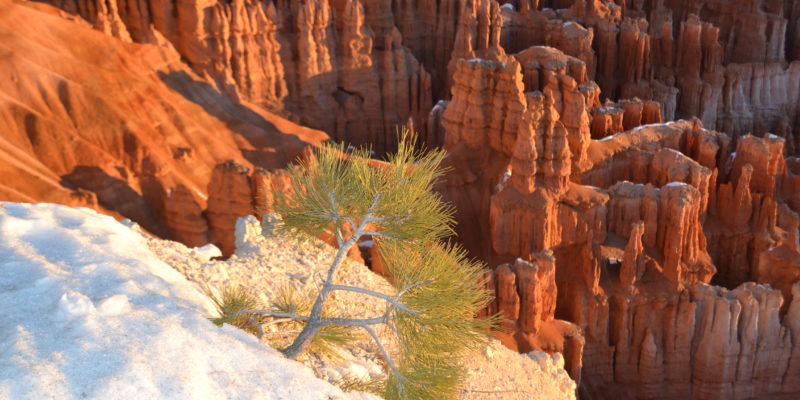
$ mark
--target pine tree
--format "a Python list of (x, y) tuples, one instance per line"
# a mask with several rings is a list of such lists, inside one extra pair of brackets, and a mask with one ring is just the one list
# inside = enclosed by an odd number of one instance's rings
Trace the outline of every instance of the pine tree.
[[(433, 185), (442, 175), (443, 150), (421, 151), (403, 134), (396, 153), (381, 164), (369, 159), (369, 151), (364, 149), (346, 153), (344, 146), (324, 145), (315, 150), (315, 157), (290, 168), (291, 188), (289, 193), (274, 192), (274, 209), (281, 219), (276, 229), (282, 235), (318, 237), (325, 232), (336, 239), (338, 250), (310, 307), (283, 304), (268, 310), (243, 310), (238, 313), (293, 320), (303, 328), (284, 351), (287, 357), (296, 358), (318, 339), (333, 328), (363, 329), (371, 336), (389, 368), (384, 395), (390, 399), (441, 399), (456, 398), (465, 373), (461, 365), (462, 357), (484, 345), (487, 333), (497, 322), (497, 318), (476, 319), (475, 315), (489, 303), (490, 296), (483, 283), (484, 265), (467, 259), (464, 249), (445, 241), (454, 234), (454, 210), (433, 191)], [(337, 272), (351, 246), (367, 237), (373, 240), (389, 272), (396, 293), (381, 293), (362, 288), (336, 284)], [(360, 319), (329, 315), (326, 309), (329, 294), (334, 291), (348, 291), (382, 299), (386, 304), (385, 312), (374, 317)], [(386, 326), (398, 340), (400, 352), (393, 357), (388, 353), (376, 332), (377, 326)]]

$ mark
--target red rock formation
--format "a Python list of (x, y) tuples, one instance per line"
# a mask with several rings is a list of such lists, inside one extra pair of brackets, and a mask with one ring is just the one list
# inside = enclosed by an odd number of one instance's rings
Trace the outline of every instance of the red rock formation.
[(634, 290), (636, 282), (641, 280), (645, 272), (645, 264), (646, 260), (644, 254), (644, 248), (642, 242), (642, 238), (645, 231), (645, 226), (642, 220), (631, 225), (631, 230), (628, 241), (620, 268), (619, 276), (620, 284), (624, 287)]
[(441, 189), (446, 199), (456, 205), (459, 223), (456, 228), (466, 247), (476, 255), (488, 260), (492, 251), (481, 244), (488, 242), (489, 203), (492, 192), (485, 189), (496, 186), (507, 169), (509, 157), (516, 141), (518, 126), (526, 109), (521, 70), (515, 59), (511, 59), (505, 65), (498, 62), (461, 60), (456, 66), (452, 88), (453, 100), (447, 104), (442, 117), (441, 127), (445, 133), (444, 148), (451, 154), (445, 161), (452, 169)]
[[(789, 292), (796, 279), (796, 247), (798, 217), (783, 200), (784, 186), (794, 181), (783, 160), (783, 141), (775, 135), (764, 139), (743, 136), (732, 154), (729, 136), (703, 129), (700, 120), (635, 127), (643, 123), (657, 122), (661, 109), (640, 100), (620, 102), (617, 124), (636, 128), (599, 141), (587, 141), (584, 166), (574, 162), (564, 118), (556, 105), (565, 98), (568, 78), (586, 85), (583, 62), (557, 57), (554, 50), (531, 48), (515, 56), (522, 68), (487, 61), (460, 61), (454, 75), (453, 98), (446, 106), (442, 122), (450, 165), (457, 166), (443, 190), (456, 201), (460, 220), (469, 222), (459, 235), (470, 238), (485, 237), (493, 251), (487, 255), (485, 244), (476, 247), (485, 259), (500, 263), (552, 249), (557, 272), (554, 278), (559, 288), (555, 315), (576, 323), (584, 332), (582, 392), (592, 398), (606, 398), (628, 393), (641, 398), (727, 397), (732, 390), (743, 390), (749, 397), (782, 392), (793, 381), (786, 379), (794, 339), (788, 329), (793, 319), (781, 317), (781, 300), (787, 303), (795, 300), (780, 291)], [(497, 310), (514, 320), (516, 330), (535, 332), (539, 327), (525, 315), (538, 315), (538, 309), (525, 308), (525, 295), (511, 288), (525, 286), (516, 265), (498, 267), (490, 282), (497, 288)], [(722, 268), (717, 279), (732, 288), (750, 278), (772, 283), (781, 291), (747, 284), (732, 292), (706, 285), (720, 268), (743, 267), (747, 275), (723, 281), (730, 273)], [(721, 342), (712, 335), (731, 335), (730, 332), (752, 331), (751, 339)], [(736, 310), (751, 307), (746, 317), (773, 321), (764, 325), (749, 325)], [(710, 310), (708, 304), (726, 304), (736, 318)], [(573, 115), (588, 115), (589, 95)], [(716, 326), (709, 321), (729, 317), (729, 323)], [(759, 269), (758, 257), (775, 265)], [(508, 345), (524, 346), (524, 334)], [(589, 118), (576, 118), (588, 130)], [(728, 333), (715, 333), (725, 325)], [(738, 181), (742, 189), (734, 193)]]
[(208, 224), (203, 214), (204, 205), (199, 202), (196, 194), (184, 185), (181, 185), (167, 190), (164, 200), (164, 210), (163, 214), (164, 222), (169, 228), (169, 237), (182, 243), (189, 247), (199, 247), (209, 243), (209, 229)]
[[(800, 15), (800, 8), (795, 0), (781, 8), (775, 0), (747, 1), (732, 4), (717, 0), (691, 1), (620, 1), (616, 4), (583, 0), (567, 2), (554, 2), (544, 5), (563, 9), (520, 12), (505, 7), (503, 12), (509, 22), (504, 25), (502, 44), (507, 51), (518, 51), (533, 45), (546, 45), (555, 47), (586, 62), (588, 75), (596, 81), (610, 99), (638, 97), (659, 102), (665, 121), (680, 117), (699, 117), (707, 127), (720, 129), (736, 137), (751, 132), (777, 131), (783, 136), (791, 136), (798, 123), (796, 105), (799, 94), (797, 66), (784, 64), (784, 43), (796, 43), (797, 30), (792, 27), (793, 16)], [(599, 115), (594, 129), (598, 137), (606, 124)], [(571, 40), (563, 40), (567, 26), (572, 33)], [(793, 154), (797, 146), (793, 143), (786, 148)]]
[(251, 177), (252, 186), (251, 191), (253, 199), (253, 204), (256, 217), (261, 220), (265, 214), (274, 212), (273, 205), (275, 200), (274, 193), (277, 192), (287, 193), (290, 188), (290, 178), (285, 169), (275, 169), (269, 170), (261, 168), (256, 168)]
[(637, 98), (634, 98), (630, 100), (624, 99), (616, 103), (608, 101), (602, 106), (592, 108), (591, 113), (592, 117), (590, 127), (592, 139), (600, 139), (609, 135), (638, 127), (638, 126), (663, 122), (661, 112), (661, 107), (656, 101), (643, 101)]
[(623, 131), (623, 119), (625, 111), (614, 104), (608, 104), (596, 107), (592, 109), (592, 121), (590, 127), (592, 139), (601, 139), (607, 136)]
[(460, 14), (450, 63), (448, 65), (448, 77), (452, 77), (459, 59), (473, 59), (477, 58), (495, 61), (504, 61), (506, 57), (505, 51), (500, 44), (502, 21), (499, 5), (495, 1), (479, 0), (464, 2), (464, 8)]
[(596, 85), (592, 82), (588, 81), (585, 64), (576, 58), (570, 57), (555, 49), (547, 47), (532, 47), (515, 55), (522, 66), (526, 91), (541, 91), (553, 102), (561, 122), (566, 129), (573, 163), (579, 165), (586, 163), (586, 152), (590, 140), (589, 117), (588, 108), (594, 105), (590, 103), (598, 98), (592, 94), (598, 90)]
[[(185, 240), (193, 245), (202, 241), (202, 221), (197, 220), (198, 210), (204, 207), (206, 188), (214, 165), (226, 159), (233, 159), (243, 164), (254, 162), (273, 167), (281, 166), (301, 153), (302, 149), (325, 138), (324, 133), (300, 127), (266, 112), (235, 103), (183, 65), (177, 52), (165, 41), (147, 45), (127, 43), (91, 29), (86, 24), (63, 18), (61, 12), (41, 3), (20, 3), (4, 1), (0, 5), (0, 34), (6, 38), (0, 68), (4, 77), (0, 85), (4, 106), (0, 108), (3, 130), (0, 150), (1, 192), (4, 200), (27, 201), (48, 201), (95, 207), (108, 213), (133, 219), (150, 232)], [(172, 191), (177, 197), (165, 200)]]
[(218, 165), (214, 168), (208, 191), (209, 193), (207, 215), (210, 239), (222, 252), (223, 256), (227, 257), (231, 255), (235, 249), (235, 238), (234, 234), (237, 218), (254, 214), (252, 186), (248, 168), (230, 161)]
[(384, 20), (393, 21), (392, 8), (378, 7), (379, 2), (367, 2), (367, 13), (363, 2), (356, 0), (330, 2), (317, 0), (263, 2), (252, 0), (219, 1), (178, 6), (170, 2), (134, 1), (55, 0), (53, 4), (95, 22), (97, 28), (121, 38), (142, 43), (154, 43), (161, 34), (169, 41), (197, 74), (211, 78), (217, 87), (234, 98), (264, 107), (311, 127), (324, 130), (335, 138), (357, 144), (372, 144), (375, 151), (382, 152), (393, 149), (397, 128), (413, 117), (421, 128), (432, 105), (432, 79), (425, 69), (402, 43), (402, 36), (392, 24), (380, 24)]
[(508, 170), (509, 180), (499, 184), (500, 188), (491, 198), (489, 221), (491, 228), (492, 248), (497, 255), (521, 255), (541, 251), (552, 246), (555, 240), (553, 232), (559, 228), (556, 222), (557, 212), (556, 199), (567, 190), (570, 167), (570, 154), (566, 136), (567, 132), (558, 120), (558, 115), (551, 103), (544, 103), (549, 99), (540, 93), (534, 92), (526, 96), (528, 106), (527, 113), (528, 117), (523, 119)]
[(518, 259), (512, 264), (504, 264), (497, 267), (487, 279), (491, 290), (496, 293), (495, 309), (489, 308), (488, 313), (499, 312), (505, 320), (501, 339), (509, 346), (523, 352), (535, 350), (565, 353), (565, 357), (568, 361), (568, 369), (572, 377), (579, 381), (581, 372), (581, 358), (584, 340), (579, 330), (574, 324), (554, 318), (557, 294), (555, 262), (551, 251), (529, 255), (530, 261)]
[(504, 27), (502, 45), (508, 52), (519, 52), (533, 45), (539, 45), (557, 48), (567, 54), (584, 62), (590, 78), (593, 79), (596, 69), (596, 55), (592, 48), (592, 43), (594, 39), (594, 29), (588, 29), (577, 23), (560, 19), (556, 15), (552, 10), (526, 12), (519, 8), (520, 12), (513, 12), (506, 8), (504, 11), (511, 23)]
[[(483, 29), (492, 23), (492, 19), (485, 18), (493, 1), (479, 0), (419, 0), (415, 3), (410, 1), (394, 1), (392, 5), (394, 22), (403, 39), (403, 43), (432, 74), (432, 93), (436, 99), (449, 97), (448, 84), (452, 76), (452, 71), (448, 71), (448, 66), (453, 59), (452, 54), (456, 45), (456, 37), (465, 12), (469, 12), (471, 16), (466, 18), (477, 23), (477, 12), (482, 14), (481, 22)], [(366, 0), (367, 8), (384, 11), (384, 17), (388, 8), (384, 0)], [(388, 18), (374, 18), (383, 22), (380, 29), (387, 30)]]
[(696, 282), (708, 282), (716, 271), (706, 250), (706, 244), (699, 218), (701, 202), (700, 192), (693, 186), (680, 182), (671, 182), (659, 189), (625, 182), (621, 182), (609, 188), (611, 199), (608, 204), (608, 230), (624, 237), (631, 237), (631, 228), (636, 221), (644, 221), (644, 232), (643, 239), (645, 246), (659, 250), (658, 259), (663, 260), (661, 265), (655, 267), (661, 270), (666, 281), (677, 289), (683, 284), (692, 284)]
[[(148, 229), (198, 246), (210, 237), (229, 255), (236, 217), (271, 208), (267, 189), (286, 185), (280, 169), (326, 135), (293, 124), (263, 109), (326, 131), (336, 140), (372, 145), (378, 153), (392, 149), (396, 125), (417, 126), (422, 143), (447, 149), (446, 163), (453, 168), (438, 189), (456, 206), (459, 237), (471, 253), (498, 267), (485, 281), (497, 297), (485, 313), (502, 312), (510, 321), (506, 345), (523, 350), (563, 351), (573, 377), (582, 377), (581, 391), (586, 398), (767, 398), (800, 394), (800, 160), (784, 157), (800, 150), (795, 134), (800, 123), (800, 0), (668, 0), (662, 1), (524, 0), (387, 0), (217, 1), (188, 4), (150, 1), (53, 0), (64, 12), (42, 4), (0, 2), (0, 32), (9, 55), (0, 54), (1, 92), (8, 106), (0, 109), (4, 130), (0, 144), (0, 195), (4, 199), (90, 205), (135, 219)], [(228, 158), (235, 161), (214, 171), (213, 166)], [(677, 116), (696, 119), (660, 124)], [(261, 167), (251, 177), (243, 168)]]

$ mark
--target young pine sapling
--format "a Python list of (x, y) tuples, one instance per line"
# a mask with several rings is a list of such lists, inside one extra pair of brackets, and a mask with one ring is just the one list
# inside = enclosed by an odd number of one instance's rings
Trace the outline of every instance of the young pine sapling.
[[(310, 308), (286, 306), (269, 310), (246, 309), (236, 313), (292, 320), (302, 324), (302, 330), (283, 351), (287, 357), (297, 358), (325, 328), (337, 326), (362, 329), (371, 337), (387, 364), (389, 374), (384, 395), (391, 399), (437, 399), (456, 398), (465, 372), (461, 364), (462, 357), (483, 345), (490, 328), (496, 325), (497, 317), (478, 319), (474, 316), (490, 302), (490, 295), (483, 283), (484, 266), (468, 259), (464, 250), (446, 240), (453, 235), (454, 210), (433, 191), (433, 185), (442, 175), (443, 150), (419, 151), (404, 135), (395, 154), (389, 156), (386, 162), (370, 160), (368, 150), (357, 150), (347, 154), (342, 146), (324, 145), (317, 149), (314, 157), (290, 168), (290, 193), (274, 192), (274, 211), (282, 217), (276, 228), (280, 235), (318, 237), (325, 233), (335, 238), (338, 248)], [(390, 276), (395, 293), (382, 293), (364, 288), (337, 284), (337, 271), (349, 251), (359, 240), (372, 239)], [(378, 298), (387, 304), (384, 312), (369, 318), (354, 318), (330, 315), (325, 306), (333, 291), (345, 291)], [(394, 357), (389, 353), (377, 332), (377, 327), (385, 327), (397, 339), (398, 350)]]

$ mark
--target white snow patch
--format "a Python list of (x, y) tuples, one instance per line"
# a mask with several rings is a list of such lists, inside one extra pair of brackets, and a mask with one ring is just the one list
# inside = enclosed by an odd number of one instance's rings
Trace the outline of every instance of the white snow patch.
[(663, 122), (647, 124), (637, 126), (632, 129), (632, 131), (636, 132), (640, 131), (644, 129), (657, 128), (659, 127), (670, 126), (672, 125), (674, 121), (668, 121), (670, 122), (663, 123)]
[(179, 273), (157, 258), (147, 247), (143, 236), (108, 217), (87, 209), (47, 204), (0, 203), (0, 330), (0, 399), (195, 399), (366, 399), (375, 397), (359, 393), (345, 394), (339, 389), (314, 377), (311, 370), (259, 342), (255, 337), (230, 326), (218, 328), (207, 319), (213, 311), (210, 301)]
[(666, 184), (665, 187), (678, 187), (689, 186), (689, 185), (683, 182), (673, 181)]
[(260, 223), (254, 216), (250, 215), (250, 216), (241, 217), (236, 220), (235, 229), (235, 253), (238, 257), (251, 252), (258, 251), (258, 247), (253, 238), (260, 236), (262, 233), (262, 228)]
[(626, 133), (626, 131), (622, 131), (624, 132), (618, 132), (608, 136), (602, 138), (597, 141), (601, 142), (605, 142), (610, 141)]
[(221, 257), (222, 253), (220, 249), (212, 243), (207, 244), (200, 247), (194, 248), (192, 250), (196, 255), (206, 260), (209, 260), (215, 257)]
[(74, 319), (94, 313), (95, 309), (94, 305), (90, 299), (84, 294), (68, 289), (61, 297), (58, 302), (58, 309), (56, 313), (56, 319), (65, 321)]
[(511, 177), (513, 173), (511, 169), (507, 169), (501, 177), (500, 181), (496, 186), (496, 191), (499, 192), (503, 190), (508, 181)]

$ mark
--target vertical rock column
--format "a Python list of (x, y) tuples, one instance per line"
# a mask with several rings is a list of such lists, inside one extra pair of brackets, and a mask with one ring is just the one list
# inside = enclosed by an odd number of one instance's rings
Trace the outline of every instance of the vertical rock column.
[(164, 222), (167, 226), (170, 232), (170, 238), (178, 241), (189, 247), (197, 247), (205, 245), (208, 241), (208, 225), (206, 220), (203, 215), (203, 207), (198, 201), (195, 194), (192, 190), (181, 184), (167, 191), (164, 201)]
[(214, 168), (208, 190), (209, 195), (207, 213), (210, 241), (218, 247), (226, 257), (232, 255), (235, 249), (235, 230), (236, 220), (240, 217), (254, 214), (252, 189), (248, 168), (230, 161), (218, 165)]

